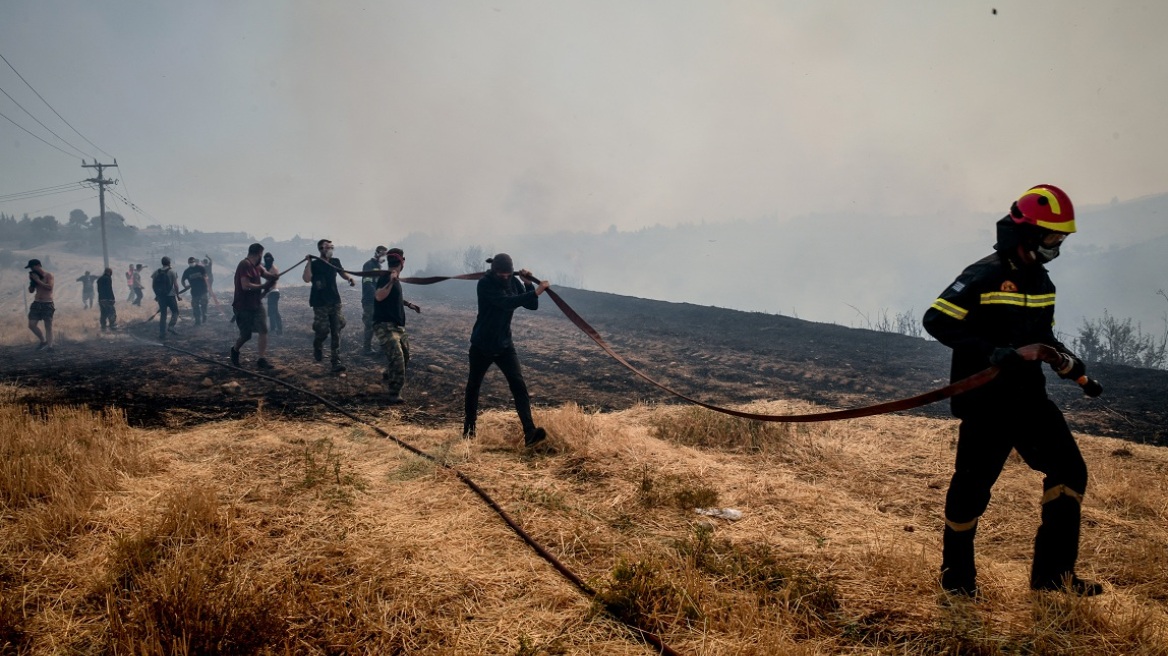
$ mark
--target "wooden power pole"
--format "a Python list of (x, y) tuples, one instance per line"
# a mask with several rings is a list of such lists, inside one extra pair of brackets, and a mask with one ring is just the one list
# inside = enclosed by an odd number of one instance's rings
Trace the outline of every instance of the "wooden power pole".
[(113, 168), (117, 168), (116, 158), (113, 164), (101, 164), (95, 159), (94, 164), (85, 164), (84, 159), (82, 164), (83, 168), (97, 168), (97, 177), (85, 180), (99, 185), (100, 222), (103, 251), (104, 268), (109, 268), (109, 262), (107, 240), (106, 235), (105, 212), (104, 191), (105, 185), (114, 184), (113, 180), (103, 179), (103, 169), (108, 167)]

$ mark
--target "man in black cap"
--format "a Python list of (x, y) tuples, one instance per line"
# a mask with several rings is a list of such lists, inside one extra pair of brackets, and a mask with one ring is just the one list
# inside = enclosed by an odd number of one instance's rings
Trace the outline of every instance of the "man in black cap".
[[(516, 278), (512, 258), (504, 252), (486, 260), (491, 266), (490, 272), (479, 280), (477, 287), (478, 313), (472, 332), (469, 354), (469, 375), (465, 394), (464, 437), (469, 438), (475, 434), (479, 394), (482, 381), (491, 365), (496, 364), (507, 379), (523, 429), (526, 447), (533, 446), (546, 438), (546, 431), (533, 423), (529, 394), (524, 381), (511, 333), (511, 322), (514, 311), (521, 306), (533, 311), (538, 309), (538, 298), (550, 285), (546, 280), (537, 285)], [(517, 271), (520, 277), (531, 278), (531, 273), (525, 269)]]
[[(55, 309), (53, 297), (54, 278), (52, 274), (44, 270), (39, 259), (30, 259), (25, 268), (29, 269), (29, 292), (34, 294), (34, 299), (29, 308), (28, 317), (28, 328), (40, 340), (36, 350), (42, 350), (53, 351), (53, 341), (52, 322)], [(44, 332), (37, 326), (38, 322), (44, 322)]]

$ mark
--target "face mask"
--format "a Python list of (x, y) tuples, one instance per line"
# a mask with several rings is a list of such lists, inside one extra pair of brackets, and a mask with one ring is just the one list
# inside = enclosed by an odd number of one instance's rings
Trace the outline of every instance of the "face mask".
[(1058, 257), (1060, 253), (1060, 250), (1058, 246), (1051, 248), (1039, 245), (1034, 252), (1036, 260), (1040, 263), (1047, 263)]

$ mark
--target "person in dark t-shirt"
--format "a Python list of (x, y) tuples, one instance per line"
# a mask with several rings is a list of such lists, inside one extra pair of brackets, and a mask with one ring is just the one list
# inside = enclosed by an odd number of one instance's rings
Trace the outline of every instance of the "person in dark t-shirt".
[(387, 367), (383, 377), (387, 383), (390, 405), (403, 403), (401, 393), (405, 380), (405, 374), (409, 359), (409, 345), (405, 327), (406, 319), (404, 309), (408, 308), (420, 314), (420, 307), (404, 299), (399, 279), (404, 263), (404, 256), (398, 252), (390, 252), (386, 257), (388, 271), (376, 280), (372, 316), (372, 331), (377, 338), (387, 359)]
[(348, 281), (351, 287), (356, 285), (355, 279), (343, 271), (343, 266), (339, 258), (333, 258), (333, 243), (327, 239), (320, 239), (318, 243), (319, 256), (308, 255), (309, 263), (304, 269), (303, 282), (311, 284), (309, 301), (314, 313), (313, 329), (314, 333), (313, 347), (315, 361), (323, 361), (323, 341), (331, 336), (331, 364), (334, 372), (342, 372), (346, 370), (339, 357), (340, 333), (346, 324), (336, 280), (338, 275)]

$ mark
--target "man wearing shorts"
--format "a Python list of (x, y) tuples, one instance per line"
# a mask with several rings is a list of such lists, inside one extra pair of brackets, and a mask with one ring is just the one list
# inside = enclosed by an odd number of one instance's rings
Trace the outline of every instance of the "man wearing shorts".
[(256, 368), (261, 370), (274, 368), (265, 358), (268, 339), (268, 327), (262, 298), (265, 287), (264, 279), (275, 281), (275, 276), (267, 272), (259, 265), (265, 248), (259, 243), (253, 243), (249, 248), (247, 257), (238, 264), (234, 279), (234, 296), (233, 307), (240, 336), (230, 350), (230, 357), (232, 365), (239, 366), (240, 349), (251, 337), (253, 333), (258, 333), (258, 358), (256, 362)]
[[(25, 268), (29, 269), (29, 292), (34, 294), (34, 299), (29, 308), (28, 319), (29, 330), (40, 340), (36, 350), (53, 351), (53, 341), (52, 322), (55, 309), (52, 296), (54, 281), (53, 275), (43, 269), (39, 259), (30, 259)], [(38, 322), (44, 322), (44, 330), (43, 334), (38, 326)]]

